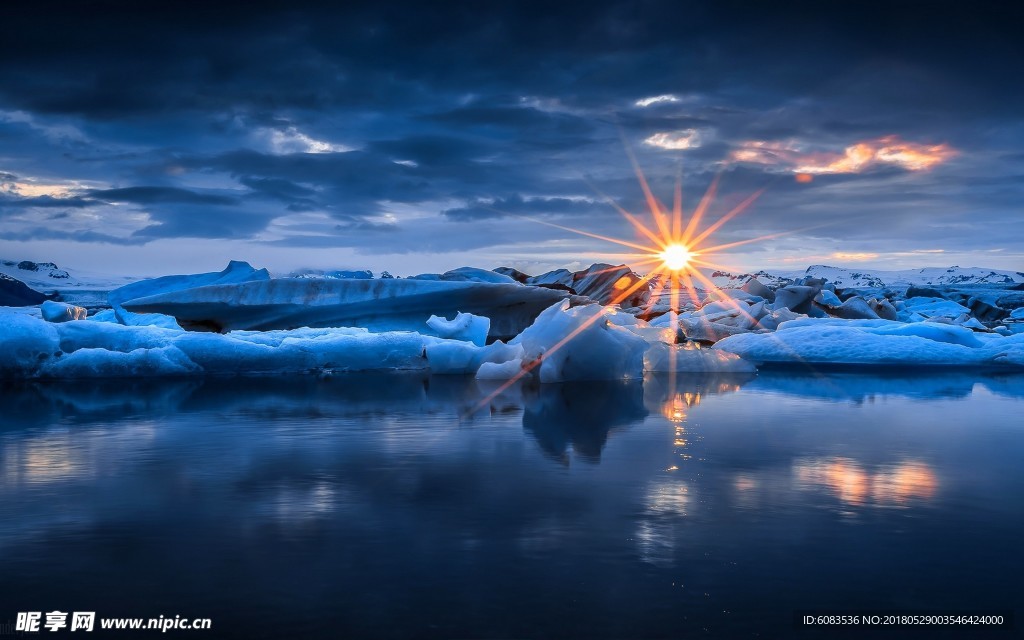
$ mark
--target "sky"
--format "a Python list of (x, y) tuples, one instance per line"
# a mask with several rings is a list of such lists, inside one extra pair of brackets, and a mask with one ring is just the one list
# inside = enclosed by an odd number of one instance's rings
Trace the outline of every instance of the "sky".
[(513, 266), (529, 273), (601, 262), (634, 263), (633, 249), (559, 227), (646, 244), (615, 206), (652, 221), (630, 155), (667, 208), (680, 181), (684, 213), (690, 214), (717, 176), (718, 188), (702, 219), (705, 228), (757, 192), (755, 202), (717, 228), (704, 246), (745, 242), (705, 257), (734, 271), (802, 269), (811, 264), (887, 269), (958, 265), (1024, 270), (1024, 40), (1018, 36), (1024, 8), (1006, 2), (637, 2), (449, 2), (241, 3), (39, 2), (5, 6), (0, 24), (0, 258), (42, 260), (86, 271), (139, 275), (217, 270), (233, 258), (283, 274), (296, 269), (368, 269), (408, 275), (464, 266)]

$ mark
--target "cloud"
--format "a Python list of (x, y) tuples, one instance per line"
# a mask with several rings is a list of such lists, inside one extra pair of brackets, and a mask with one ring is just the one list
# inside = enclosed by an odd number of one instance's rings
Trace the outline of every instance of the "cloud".
[[(0, 26), (0, 144), (3, 170), (22, 177), (0, 179), (5, 238), (69, 210), (83, 230), (67, 237), (103, 243), (102, 233), (135, 233), (133, 243), (166, 237), (159, 250), (195, 245), (196, 236), (251, 243), (368, 247), (367, 260), (380, 252), (460, 251), (518, 243), (547, 261), (546, 230), (494, 210), (543, 218), (614, 237), (630, 232), (613, 208), (593, 197), (588, 181), (629, 210), (642, 214), (646, 208), (621, 140), (625, 136), (659, 197), (670, 201), (677, 171), (682, 166), (684, 202), (690, 210), (717, 171), (724, 175), (709, 221), (769, 182), (770, 188), (753, 208), (720, 232), (734, 240), (828, 223), (828, 230), (793, 239), (805, 254), (868, 253), (891, 255), (902, 245), (985, 248), (996, 226), (1009, 256), (1024, 239), (1011, 221), (1023, 196), (1024, 85), (1009, 81), (1024, 59), (1015, 28), (1024, 8), (989, 11), (942, 1), (925, 14), (908, 5), (867, 1), (850, 10), (821, 5), (779, 6), (724, 0), (696, 8), (669, 0), (572, 2), (545, 7), (543, 19), (527, 4), (497, 3), (447, 11), (415, 2), (258, 3), (242, 13), (230, 5), (211, 6), (201, 21), (173, 7), (146, 8), (111, 0), (104, 12), (71, 2), (56, 21), (37, 3), (6, 13)], [(615, 250), (596, 241), (579, 240), (573, 251)]]
[(802, 175), (861, 173), (879, 165), (892, 165), (908, 171), (923, 171), (931, 169), (956, 156), (958, 152), (947, 144), (924, 144), (904, 141), (894, 134), (873, 140), (862, 141), (845, 147), (842, 153), (816, 152), (803, 152), (803, 144), (793, 141), (747, 141), (740, 144), (740, 148), (733, 151), (730, 156), (733, 161), (781, 167), (789, 171)]
[(186, 189), (174, 187), (146, 186), (96, 190), (90, 190), (85, 193), (93, 199), (109, 203), (127, 202), (146, 205), (172, 203), (202, 205), (237, 205), (240, 201), (235, 197), (216, 194), (200, 193)]
[(70, 142), (83, 143), (89, 140), (82, 131), (68, 123), (52, 124), (42, 123), (32, 114), (19, 110), (10, 111), (0, 110), (0, 122), (16, 124), (23, 124), (34, 130), (41, 132), (49, 141), (55, 143)]
[(271, 153), (280, 155), (298, 153), (311, 153), (315, 154), (330, 153), (341, 153), (353, 150), (350, 146), (315, 139), (300, 131), (294, 125), (283, 129), (260, 128), (255, 131), (255, 137), (263, 142)]
[(645, 108), (655, 104), (666, 103), (672, 103), (679, 102), (680, 98), (678, 96), (671, 94), (663, 94), (661, 95), (648, 97), (637, 100), (634, 104), (638, 107)]
[(592, 213), (598, 208), (607, 208), (607, 205), (588, 198), (544, 197), (523, 197), (517, 194), (506, 198), (489, 200), (475, 200), (463, 206), (443, 210), (442, 215), (453, 221), (466, 221), (498, 218), (510, 216), (578, 215)]
[(645, 139), (644, 143), (648, 145), (668, 150), (682, 150), (695, 148), (701, 146), (701, 133), (694, 129), (689, 129), (670, 133), (666, 132), (656, 133)]

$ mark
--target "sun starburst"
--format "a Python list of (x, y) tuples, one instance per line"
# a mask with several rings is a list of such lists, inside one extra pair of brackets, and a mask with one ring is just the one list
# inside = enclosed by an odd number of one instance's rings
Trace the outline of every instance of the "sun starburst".
[(670, 271), (677, 272), (685, 268), (688, 264), (695, 256), (686, 245), (679, 243), (672, 243), (667, 246), (658, 255), (662, 260), (664, 266)]
[[(599, 234), (534, 218), (527, 218), (531, 221), (587, 237), (626, 247), (635, 252), (623, 254), (633, 269), (651, 269), (630, 286), (615, 287), (616, 293), (605, 309), (619, 305), (645, 287), (650, 291), (647, 306), (636, 314), (643, 319), (672, 311), (670, 327), (677, 336), (679, 329), (678, 315), (684, 307), (683, 296), (696, 305), (710, 298), (717, 298), (740, 314), (748, 314), (746, 307), (721, 291), (717, 285), (703, 273), (704, 269), (731, 270), (728, 266), (717, 263), (712, 259), (717, 252), (784, 235), (779, 233), (714, 245), (712, 237), (722, 226), (749, 208), (765, 190), (760, 190), (750, 195), (711, 224), (701, 229), (703, 220), (718, 190), (720, 175), (714, 178), (690, 215), (685, 220), (682, 203), (682, 176), (677, 176), (671, 212), (657, 199), (634, 156), (627, 148), (653, 223), (653, 228), (594, 186), (595, 191), (627, 220), (641, 239), (631, 240)], [(478, 409), (531, 372), (583, 331), (606, 315), (602, 312), (593, 315), (537, 358), (523, 364), (521, 372), (503, 384), (479, 404)], [(665, 305), (663, 299), (666, 294), (669, 302)], [(703, 299), (697, 290), (705, 292)]]

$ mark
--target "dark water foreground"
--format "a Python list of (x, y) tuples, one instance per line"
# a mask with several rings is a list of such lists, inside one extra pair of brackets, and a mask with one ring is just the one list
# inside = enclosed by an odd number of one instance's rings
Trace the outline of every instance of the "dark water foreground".
[[(358, 377), (8, 385), (0, 393), (0, 630), (22, 611), (95, 611), (98, 617), (210, 617), (211, 631), (169, 631), (166, 637), (251, 638), (535, 638), (834, 637), (835, 631), (808, 632), (793, 625), (794, 610), (1016, 611), (1014, 631), (927, 629), (920, 637), (1019, 637), (1024, 631), (1024, 377), (829, 374), (821, 377), (782, 372), (742, 378), (653, 378), (641, 383), (586, 383), (511, 389), (476, 409), (489, 390), (470, 379), (402, 375)], [(906, 630), (859, 629), (840, 637), (906, 637)], [(91, 637), (139, 637), (139, 633), (95, 631)]]

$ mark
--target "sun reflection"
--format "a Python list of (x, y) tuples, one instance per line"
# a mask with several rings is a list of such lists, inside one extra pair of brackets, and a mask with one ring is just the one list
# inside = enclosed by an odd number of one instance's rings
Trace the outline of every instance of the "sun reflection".
[(685, 422), (690, 408), (699, 404), (701, 399), (701, 394), (698, 392), (685, 392), (683, 393), (675, 393), (663, 406), (662, 413), (666, 418), (675, 423), (680, 423)]
[(929, 465), (919, 461), (907, 460), (871, 471), (852, 459), (838, 457), (826, 459), (800, 460), (793, 466), (797, 486), (804, 489), (825, 488), (843, 503), (855, 506), (862, 506), (872, 503), (883, 506), (906, 506), (913, 501), (927, 501), (934, 497), (938, 486), (937, 477)]

